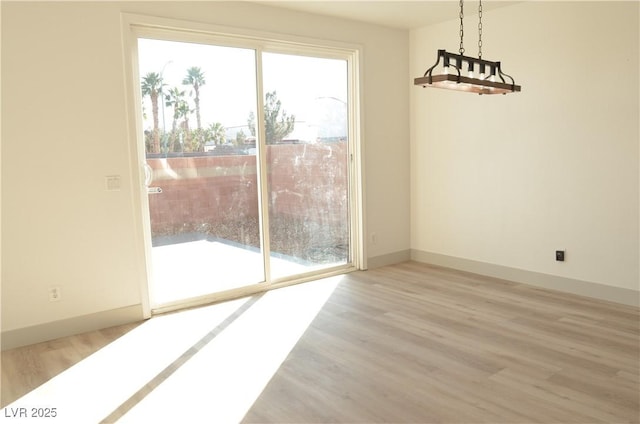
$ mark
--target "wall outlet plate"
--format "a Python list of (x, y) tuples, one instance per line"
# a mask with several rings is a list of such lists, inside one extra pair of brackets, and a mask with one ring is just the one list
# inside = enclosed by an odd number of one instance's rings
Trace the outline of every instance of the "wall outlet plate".
[(556, 261), (564, 262), (565, 260), (565, 250), (556, 250), (555, 257), (556, 257)]
[(49, 290), (49, 301), (52, 302), (56, 302), (61, 300), (61, 288), (59, 287), (50, 287)]

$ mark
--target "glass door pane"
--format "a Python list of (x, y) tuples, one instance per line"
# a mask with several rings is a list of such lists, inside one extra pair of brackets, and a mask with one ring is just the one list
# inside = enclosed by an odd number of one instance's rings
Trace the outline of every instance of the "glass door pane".
[(148, 194), (152, 243), (152, 267), (151, 304), (156, 306), (258, 283), (265, 281), (264, 262), (260, 243), (259, 192), (255, 138), (251, 136), (248, 119), (256, 113), (256, 71), (255, 50), (148, 39), (138, 39), (138, 53), (143, 105)]
[(270, 53), (263, 53), (262, 58), (263, 79), (265, 99), (264, 105), (266, 144), (271, 278), (275, 280), (298, 274), (344, 265), (350, 262), (349, 193), (348, 150), (347, 61), (343, 60)]

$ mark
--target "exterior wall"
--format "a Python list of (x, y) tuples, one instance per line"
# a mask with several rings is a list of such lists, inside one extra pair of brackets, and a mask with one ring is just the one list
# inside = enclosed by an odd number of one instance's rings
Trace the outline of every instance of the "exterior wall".
[(348, 180), (347, 169), (347, 143), (328, 143), (324, 144), (278, 145), (268, 146), (267, 160), (270, 165), (268, 169), (268, 175), (271, 197), (270, 201), (271, 215), (282, 215), (292, 217), (304, 217), (312, 222), (329, 224), (346, 220), (347, 216), (348, 200), (346, 196)]
[(149, 207), (152, 236), (169, 235), (184, 232), (197, 231), (204, 224), (214, 225), (228, 218), (228, 210), (236, 216), (258, 218), (258, 192), (255, 156), (244, 155), (242, 156), (221, 156), (155, 159), (148, 159), (147, 162), (153, 170), (154, 177), (151, 186), (162, 188), (162, 194), (149, 194)]
[[(169, 235), (182, 232), (199, 231), (236, 220), (258, 219), (258, 193), (256, 156), (248, 155), (181, 157), (146, 160), (153, 170), (154, 177), (151, 185), (161, 187), (162, 193), (149, 195), (149, 207), (153, 235)], [(305, 219), (315, 223), (330, 223), (344, 221), (347, 216), (347, 180), (346, 143), (332, 143), (328, 144), (296, 144), (267, 146), (269, 201), (271, 216), (275, 218)]]

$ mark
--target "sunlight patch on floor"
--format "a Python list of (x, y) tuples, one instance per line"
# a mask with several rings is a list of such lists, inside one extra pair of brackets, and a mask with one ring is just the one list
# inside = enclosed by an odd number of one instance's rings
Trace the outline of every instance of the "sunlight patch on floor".
[[(118, 422), (132, 423), (155, 422), (239, 422), (261, 393), (342, 279), (337, 276), (270, 291), (265, 294), (152, 318), (6, 407), (10, 412), (20, 408), (45, 407), (56, 408), (56, 422), (75, 423), (99, 422), (110, 416), (128, 401), (131, 407)], [(140, 391), (155, 387), (136, 404)], [(157, 388), (152, 382), (161, 381)]]
[[(56, 407), (57, 417), (53, 422), (78, 423), (96, 423), (106, 417), (204, 336), (250, 300), (246, 298), (215, 305), (152, 318), (32, 391), (4, 408)], [(27, 422), (21, 418), (19, 422)]]
[(342, 277), (338, 276), (271, 291), (266, 294), (150, 394), (128, 412), (119, 422), (128, 423), (153, 422), (211, 422), (230, 423), (240, 421), (260, 394), (335, 289)]

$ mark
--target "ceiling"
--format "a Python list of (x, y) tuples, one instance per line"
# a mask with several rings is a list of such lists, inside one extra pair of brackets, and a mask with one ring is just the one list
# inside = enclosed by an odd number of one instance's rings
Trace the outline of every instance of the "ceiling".
[[(458, 18), (459, 10), (459, 1), (452, 0), (431, 1), (427, 0), (419, 1), (381, 1), (371, 0), (349, 1), (336, 0), (320, 1), (293, 0), (285, 1), (266, 1), (259, 1), (262, 4), (299, 11), (353, 20), (400, 29), (411, 29)], [(518, 3), (514, 1), (483, 1), (483, 11)], [(477, 15), (478, 1), (465, 2), (465, 15)]]

